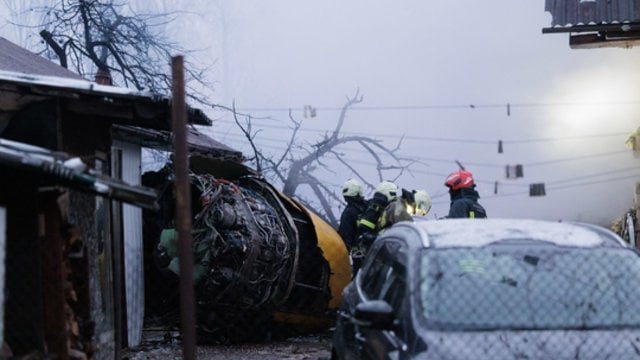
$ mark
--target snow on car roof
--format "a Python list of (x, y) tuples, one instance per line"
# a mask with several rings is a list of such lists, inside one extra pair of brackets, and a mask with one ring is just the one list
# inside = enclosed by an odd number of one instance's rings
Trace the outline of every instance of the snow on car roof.
[[(444, 219), (433, 221), (417, 221), (413, 224), (428, 235), (423, 240), (424, 246), (445, 247), (473, 247), (487, 245), (497, 241), (508, 239), (534, 239), (553, 243), (560, 246), (593, 247), (601, 245), (606, 241), (603, 235), (608, 233), (594, 230), (592, 225), (585, 226), (575, 223), (568, 223), (539, 220), (511, 219)], [(615, 242), (616, 236), (610, 236)]]

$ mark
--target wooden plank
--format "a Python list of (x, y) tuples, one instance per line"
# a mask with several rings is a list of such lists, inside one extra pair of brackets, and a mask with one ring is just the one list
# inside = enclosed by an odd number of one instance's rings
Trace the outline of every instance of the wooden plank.
[(66, 303), (64, 287), (64, 276), (65, 272), (63, 258), (63, 249), (64, 243), (61, 233), (61, 213), (57, 203), (58, 192), (49, 192), (41, 195), (44, 206), (41, 215), (44, 232), (42, 240), (42, 251), (44, 314), (44, 332), (49, 354), (56, 354), (58, 359), (64, 360), (69, 359), (68, 340), (68, 335), (65, 328), (66, 322)]

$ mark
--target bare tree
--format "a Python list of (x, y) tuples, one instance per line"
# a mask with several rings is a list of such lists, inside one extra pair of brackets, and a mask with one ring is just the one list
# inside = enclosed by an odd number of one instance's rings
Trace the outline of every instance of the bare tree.
[[(123, 3), (119, 3), (114, 0), (57, 0), (46, 6), (33, 9), (42, 14), (42, 22), (38, 27), (45, 46), (40, 53), (51, 58), (57, 58), (61, 66), (68, 68), (85, 77), (109, 75), (117, 85), (164, 94), (170, 93), (171, 81), (168, 66), (169, 58), (176, 53), (188, 53), (188, 51), (167, 39), (163, 31), (165, 25), (175, 19), (176, 13), (152, 14), (138, 14)], [(189, 85), (189, 92), (191, 98), (204, 104), (208, 104), (199, 88), (206, 88), (208, 84), (205, 74), (207, 69), (200, 69), (189, 63), (185, 68), (187, 72), (187, 81), (194, 80), (198, 87)]]
[[(34, 9), (44, 14), (39, 33), (45, 46), (41, 53), (57, 58), (62, 66), (69, 68), (86, 77), (102, 73), (110, 74), (116, 84), (157, 93), (170, 94), (171, 83), (167, 63), (173, 53), (186, 51), (167, 39), (162, 32), (165, 25), (173, 20), (177, 14), (138, 14), (125, 5), (114, 0), (57, 0), (50, 5)], [(293, 126), (285, 151), (276, 158), (266, 155), (254, 144), (259, 131), (254, 131), (251, 126), (252, 115), (240, 114), (231, 109), (238, 124), (252, 147), (254, 154), (253, 160), (259, 172), (282, 184), (284, 193), (291, 196), (297, 196), (303, 203), (315, 209), (331, 223), (336, 225), (338, 217), (332, 204), (343, 201), (342, 197), (320, 180), (318, 173), (322, 170), (331, 172), (328, 162), (341, 164), (368, 186), (373, 187), (371, 181), (347, 161), (339, 150), (343, 144), (356, 144), (363, 148), (375, 162), (379, 181), (389, 177), (394, 180), (407, 170), (411, 160), (401, 158), (395, 155), (402, 142), (402, 138), (394, 149), (387, 147), (379, 140), (363, 135), (345, 135), (341, 133), (349, 109), (364, 100), (357, 90), (353, 97), (349, 97), (342, 108), (335, 128), (314, 144), (305, 146), (298, 143), (298, 134), (301, 124), (289, 111), (289, 118)], [(205, 75), (206, 69), (198, 69), (194, 66), (187, 66), (187, 80), (191, 79), (205, 89), (208, 84)], [(208, 102), (197, 88), (189, 86), (189, 96), (200, 103), (225, 108)], [(305, 199), (298, 195), (300, 186), (308, 186), (314, 195), (314, 199)], [(293, 149), (301, 149), (307, 154), (299, 157), (293, 153)], [(245, 119), (244, 125), (240, 122), (239, 116)]]
[[(332, 204), (344, 202), (342, 196), (319, 179), (318, 174), (320, 169), (335, 173), (335, 168), (330, 168), (328, 162), (334, 165), (336, 161), (360, 179), (363, 183), (373, 189), (374, 183), (348, 162), (339, 150), (342, 145), (349, 144), (356, 144), (365, 150), (368, 155), (375, 161), (378, 181), (388, 179), (395, 180), (405, 172), (413, 162), (413, 160), (396, 155), (403, 140), (402, 137), (394, 148), (387, 147), (381, 141), (365, 135), (345, 135), (341, 133), (348, 112), (353, 106), (362, 102), (363, 98), (358, 89), (352, 97), (347, 96), (347, 100), (342, 108), (336, 125), (332, 132), (324, 135), (322, 139), (306, 147), (300, 144), (297, 136), (301, 126), (301, 121), (296, 120), (289, 110), (289, 119), (293, 126), (285, 151), (277, 158), (267, 156), (256, 146), (254, 142), (259, 131), (252, 132), (251, 115), (243, 114), (244, 124), (238, 119), (238, 113), (233, 109), (236, 122), (250, 143), (254, 152), (254, 160), (259, 170), (267, 177), (272, 177), (283, 185), (283, 193), (297, 197), (299, 188), (304, 185), (308, 186), (314, 194), (314, 200), (301, 199), (302, 202), (314, 209), (333, 225), (337, 225), (339, 216)], [(302, 149), (307, 153), (303, 156), (297, 156), (293, 153), (293, 149)], [(313, 206), (317, 202), (319, 206)]]

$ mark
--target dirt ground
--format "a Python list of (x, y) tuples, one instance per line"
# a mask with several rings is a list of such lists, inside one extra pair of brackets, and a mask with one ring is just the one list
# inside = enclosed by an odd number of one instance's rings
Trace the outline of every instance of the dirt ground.
[[(196, 355), (197, 359), (259, 360), (276, 360), (280, 359), (297, 360), (330, 360), (331, 336), (330, 332), (322, 334), (301, 336), (289, 338), (285, 340), (268, 342), (257, 344), (227, 345), (206, 345), (197, 346)], [(182, 347), (178, 341), (168, 342), (164, 340), (146, 340), (144, 344), (136, 348), (126, 350), (123, 354), (122, 359), (137, 360), (158, 359), (167, 360), (182, 359)]]

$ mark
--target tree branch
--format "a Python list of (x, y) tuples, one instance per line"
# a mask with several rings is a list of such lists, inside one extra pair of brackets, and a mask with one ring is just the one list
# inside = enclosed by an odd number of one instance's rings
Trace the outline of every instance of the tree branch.
[(62, 67), (67, 68), (68, 66), (67, 61), (67, 57), (64, 49), (53, 39), (53, 35), (47, 30), (42, 30), (39, 34), (54, 52), (58, 58)]

